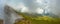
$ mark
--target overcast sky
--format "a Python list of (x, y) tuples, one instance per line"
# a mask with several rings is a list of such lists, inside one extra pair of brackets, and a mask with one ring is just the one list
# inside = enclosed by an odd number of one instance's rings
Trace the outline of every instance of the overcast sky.
[[(57, 0), (57, 3), (55, 2), (55, 0), (51, 1), (52, 5), (51, 8), (50, 8), (53, 13), (59, 15), (60, 14), (60, 0)], [(32, 0), (28, 0), (28, 2), (26, 2), (27, 0), (24, 0), (24, 1), (23, 0), (13, 0), (11, 1), (11, 0), (8, 0), (8, 4), (10, 3), (11, 5), (15, 6), (15, 7), (18, 6), (18, 4), (19, 2), (24, 2), (26, 4), (26, 6), (28, 6), (28, 4), (33, 3)], [(2, 18), (3, 19), (4, 17), (3, 17), (4, 15), (3, 15), (4, 13), (3, 13), (3, 10), (4, 8), (3, 7), (4, 4), (5, 4), (6, 0), (0, 0), (0, 18)], [(33, 8), (36, 8), (36, 7), (33, 7)], [(36, 6), (35, 4), (34, 6)], [(30, 5), (29, 5), (30, 8)], [(27, 4), (27, 3), (29, 3)], [(30, 2), (31, 1), (31, 2)], [(54, 3), (54, 4), (53, 4)], [(32, 9), (33, 10), (33, 9)]]
[(0, 19), (4, 19), (4, 13), (3, 10), (4, 12), (4, 7), (3, 7), (6, 1), (7, 0), (0, 0)]

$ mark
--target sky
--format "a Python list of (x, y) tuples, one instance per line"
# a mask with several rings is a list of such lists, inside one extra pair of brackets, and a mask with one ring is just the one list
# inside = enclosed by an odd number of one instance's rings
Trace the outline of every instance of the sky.
[[(19, 5), (20, 2), (24, 2), (24, 3), (26, 6), (27, 8), (28, 6), (31, 11), (33, 10), (34, 11), (38, 6), (37, 5), (41, 6), (38, 4), (33, 4), (36, 3), (34, 0), (12, 0), (10, 3), (10, 5), (15, 6), (16, 9), (19, 10)], [(51, 6), (49, 8), (50, 12), (51, 12), (56, 15), (59, 15), (60, 17), (59, 13), (60, 15), (60, 10), (59, 12), (60, 8), (60, 4), (59, 6), (60, 2), (59, 4), (60, 0), (50, 0), (50, 2), (51, 2), (49, 6)], [(43, 6), (43, 4), (40, 5)], [(18, 8), (16, 8), (17, 6)], [(47, 1), (48, 1), (49, 0), (47, 0)], [(39, 1), (38, 0), (38, 2), (39, 2)], [(9, 5), (9, 2), (8, 3)]]
[[(7, 2), (9, 5), (12, 5), (12, 7), (16, 7), (15, 9), (19, 9), (19, 6), (18, 5), (19, 5), (19, 3), (21, 3), (24, 2), (25, 5), (26, 5), (26, 8), (28, 6), (29, 7), (35, 6), (35, 7), (33, 7), (33, 9), (32, 10), (38, 6), (35, 4), (35, 5), (31, 5), (30, 3), (32, 3), (33, 4), (34, 1), (33, 0), (28, 0), (28, 1), (27, 0), (0, 0), (0, 17), (1, 19), (4, 19), (4, 15), (3, 14), (5, 13), (3, 11), (4, 11), (4, 8), (3, 7), (6, 1), (7, 1)], [(60, 0), (51, 0), (51, 3), (53, 3), (51, 4), (51, 7), (49, 7), (52, 13), (53, 13), (60, 16), (59, 14), (60, 14)], [(27, 4), (27, 3), (29, 3)], [(26, 1), (27, 1), (27, 2)], [(29, 5), (30, 4), (30, 5)], [(31, 6), (30, 6), (31, 5)], [(31, 9), (31, 8), (30, 9)]]
[(4, 7), (5, 0), (0, 0), (0, 19), (4, 19), (4, 10), (3, 5)]
[[(26, 8), (31, 9), (29, 10), (33, 12), (37, 9), (35, 8), (44, 8), (46, 5), (46, 3), (49, 4), (49, 0), (43, 1), (45, 0), (16, 0), (18, 1), (14, 0), (8, 0), (7, 4), (8, 4), (13, 7), (16, 7), (14, 9), (20, 10), (21, 6), (23, 6), (28, 7)], [(39, 2), (40, 1), (42, 2)], [(22, 5), (21, 4), (22, 2)], [(39, 3), (40, 3), (40, 4), (39, 5)], [(24, 7), (22, 7), (22, 8), (23, 8)]]

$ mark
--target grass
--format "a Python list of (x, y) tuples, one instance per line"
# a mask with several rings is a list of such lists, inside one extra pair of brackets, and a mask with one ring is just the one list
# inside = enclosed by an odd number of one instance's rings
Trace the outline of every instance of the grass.
[(57, 17), (53, 18), (55, 17), (51, 17), (47, 15), (46, 16), (40, 15), (35, 15), (24, 13), (19, 13), (19, 15), (20, 15), (25, 18), (13, 24), (60, 24), (60, 18)]

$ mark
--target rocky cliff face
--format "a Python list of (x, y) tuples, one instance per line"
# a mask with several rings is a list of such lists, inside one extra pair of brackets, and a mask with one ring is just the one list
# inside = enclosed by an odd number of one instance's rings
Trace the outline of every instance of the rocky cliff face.
[(3, 24), (3, 20), (0, 19), (0, 24)]
[(5, 24), (13, 24), (14, 23), (16, 19), (20, 19), (23, 18), (19, 16), (12, 8), (13, 7), (11, 7), (7, 5), (6, 5), (4, 10), (5, 14)]

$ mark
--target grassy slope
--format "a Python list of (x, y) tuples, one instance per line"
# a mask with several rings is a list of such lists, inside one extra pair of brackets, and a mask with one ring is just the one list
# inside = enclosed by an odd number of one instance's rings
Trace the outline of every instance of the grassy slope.
[[(55, 18), (47, 16), (43, 16), (31, 17), (35, 15), (28, 15), (25, 13), (26, 14), (22, 13), (20, 13), (18, 14), (23, 16), (25, 20), (21, 20), (21, 21), (14, 24), (18, 24), (24, 24), (22, 23), (27, 24), (60, 24), (60, 18)], [(30, 23), (26, 23), (26, 22), (28, 19)]]

